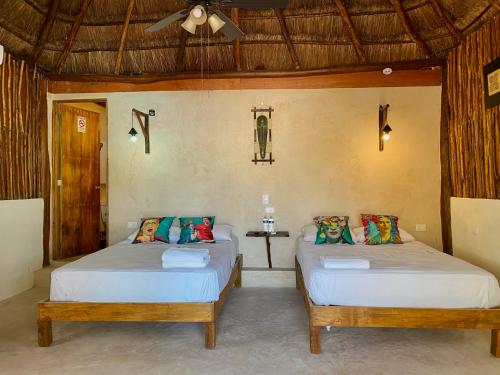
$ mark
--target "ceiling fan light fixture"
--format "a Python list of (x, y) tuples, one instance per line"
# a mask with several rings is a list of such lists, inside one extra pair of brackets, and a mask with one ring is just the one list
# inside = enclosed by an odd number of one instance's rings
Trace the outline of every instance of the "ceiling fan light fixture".
[(192, 21), (191, 17), (188, 17), (181, 25), (182, 28), (192, 34), (195, 34), (196, 32), (197, 25)]
[(226, 22), (225, 22), (217, 15), (215, 14), (213, 14), (208, 18), (208, 22), (214, 34), (218, 32), (221, 28), (225, 26)]
[(198, 26), (204, 24), (207, 20), (207, 15), (206, 11), (203, 6), (199, 5), (197, 5), (192, 9), (188, 18), (189, 19), (196, 25)]

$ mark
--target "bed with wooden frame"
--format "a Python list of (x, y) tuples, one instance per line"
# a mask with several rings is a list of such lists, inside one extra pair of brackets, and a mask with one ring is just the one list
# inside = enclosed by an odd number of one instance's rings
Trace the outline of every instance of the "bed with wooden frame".
[(326, 306), (313, 304), (305, 285), (299, 261), (295, 257), (296, 281), (296, 288), (302, 291), (305, 307), (308, 314), (309, 324), (310, 352), (318, 355), (321, 351), (320, 329), (327, 326), (336, 327), (420, 328), (436, 328), (491, 329), (491, 352), (496, 358), (500, 357), (500, 307), (487, 309), (483, 308), (469, 308), (465, 309), (453, 308), (401, 308), (379, 307), (337, 306), (332, 305)]
[(220, 294), (218, 301), (207, 303), (98, 303), (43, 301), (38, 304), (38, 315), (37, 319), (38, 331), (38, 344), (42, 347), (50, 346), (52, 342), (52, 321), (110, 321), (133, 322), (182, 322), (205, 323), (205, 348), (214, 349), (216, 345), (216, 321), (233, 286), (240, 289), (242, 282), (242, 273), (243, 257), (240, 253), (237, 257), (228, 282)]

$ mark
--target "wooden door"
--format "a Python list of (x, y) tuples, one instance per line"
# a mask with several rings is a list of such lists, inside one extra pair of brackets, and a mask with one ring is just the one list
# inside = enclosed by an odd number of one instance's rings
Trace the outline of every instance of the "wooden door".
[(99, 191), (100, 186), (99, 167), (100, 144), (99, 131), (99, 114), (64, 104), (57, 104), (55, 114), (59, 123), (59, 173), (61, 182), (59, 184), (60, 241), (59, 258), (67, 258), (92, 253), (99, 249), (100, 196)]

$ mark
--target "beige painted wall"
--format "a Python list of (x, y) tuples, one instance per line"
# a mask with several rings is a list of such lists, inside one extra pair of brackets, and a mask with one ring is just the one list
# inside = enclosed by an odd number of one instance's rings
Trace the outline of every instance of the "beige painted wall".
[(42, 267), (43, 255), (43, 199), (32, 199), (30, 200), (10, 200), (0, 201), (0, 237), (2, 241), (0, 248), (0, 300), (8, 298), (33, 287), (34, 279), (34, 272)]
[(500, 200), (457, 198), (451, 198), (451, 205), (452, 230), (453, 240), (453, 247), (454, 255), (492, 272), (500, 281), (500, 244), (498, 240), (498, 224), (500, 221)]
[[(246, 266), (266, 266), (264, 239), (245, 238), (246, 230), (259, 229), (263, 210), (261, 199), (263, 193), (269, 193), (278, 228), (291, 231), (291, 239), (272, 239), (273, 264), (278, 267), (289, 267), (293, 265), (295, 241), (302, 227), (318, 214), (349, 214), (355, 226), (359, 224), (359, 215), (362, 211), (392, 213), (400, 216), (400, 225), (428, 244), (441, 249), (439, 206), (440, 178), (439, 145), (440, 87), (400, 88), (186, 92), (160, 92), (64, 95), (51, 95), (48, 99), (107, 98), (109, 118), (109, 160), (110, 236), (111, 244), (124, 239), (129, 232), (126, 224), (145, 215), (186, 215), (215, 214), (218, 222), (234, 224)], [(261, 104), (274, 106), (273, 131), (275, 165), (253, 165), (253, 118), (249, 108)], [(143, 137), (134, 145), (128, 141), (131, 107), (143, 110), (156, 109), (158, 115), (151, 119), (151, 155), (145, 155)], [(378, 151), (378, 105), (390, 103), (389, 121), (394, 130), (393, 137), (382, 153)], [(427, 232), (415, 233), (415, 224), (427, 224)]]

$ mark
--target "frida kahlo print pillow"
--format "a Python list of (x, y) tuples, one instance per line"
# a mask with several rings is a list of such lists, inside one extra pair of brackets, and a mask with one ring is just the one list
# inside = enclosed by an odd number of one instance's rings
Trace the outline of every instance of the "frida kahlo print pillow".
[(315, 244), (317, 245), (326, 243), (331, 244), (343, 243), (346, 244), (354, 244), (348, 224), (349, 218), (348, 216), (318, 216), (313, 219), (318, 229), (317, 231)]
[(384, 215), (362, 214), (361, 219), (364, 228), (365, 240), (365, 244), (369, 245), (392, 244), (402, 244), (402, 242), (398, 227), (398, 217), (391, 215)]

